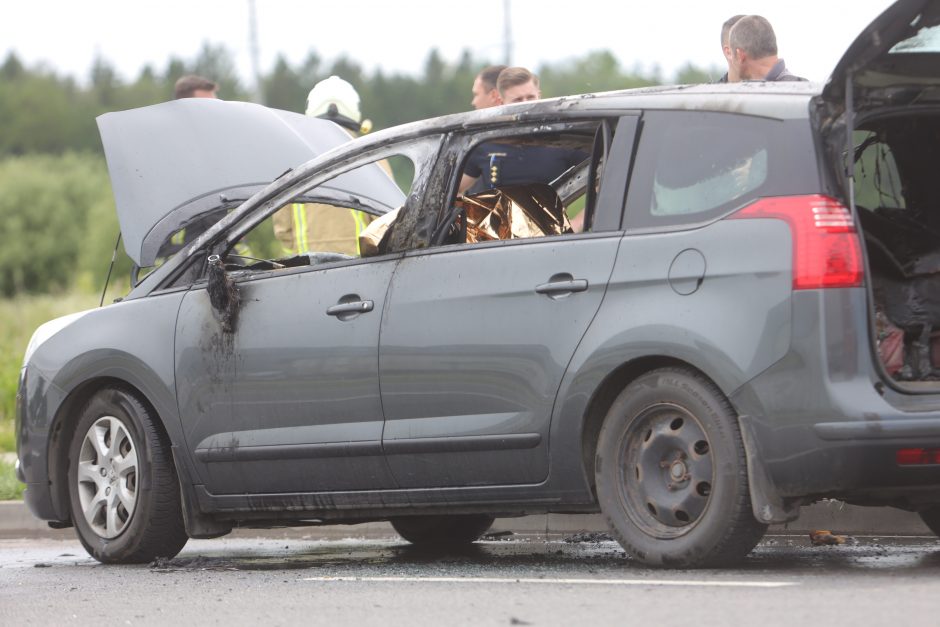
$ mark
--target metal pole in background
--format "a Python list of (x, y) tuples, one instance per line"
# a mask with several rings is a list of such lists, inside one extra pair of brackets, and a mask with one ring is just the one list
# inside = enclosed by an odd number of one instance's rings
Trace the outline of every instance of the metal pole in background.
[(258, 40), (258, 35), (256, 9), (255, 0), (248, 0), (249, 18), (249, 41), (250, 57), (254, 82), (254, 101), (258, 103), (263, 103), (263, 88), (260, 76), (260, 54)]
[(511, 66), (512, 52), (513, 44), (512, 37), (511, 14), (511, 0), (504, 0), (504, 39), (503, 43), (504, 47), (504, 56), (503, 63), (508, 66)]

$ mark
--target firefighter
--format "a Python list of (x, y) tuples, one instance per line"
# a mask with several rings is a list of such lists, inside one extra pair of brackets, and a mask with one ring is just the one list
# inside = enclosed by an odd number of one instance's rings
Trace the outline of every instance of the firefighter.
[[(273, 219), (275, 235), (288, 254), (302, 254), (306, 252), (336, 252), (359, 257), (358, 236), (374, 218), (369, 214), (356, 210), (315, 203), (292, 203), (276, 211)], [(306, 111), (307, 115), (332, 121), (341, 126), (354, 138), (371, 130), (371, 121), (362, 119), (359, 107), (360, 101), (359, 95), (350, 83), (336, 76), (332, 76), (316, 84), (308, 95)], [(383, 163), (383, 167), (390, 174), (387, 164)]]

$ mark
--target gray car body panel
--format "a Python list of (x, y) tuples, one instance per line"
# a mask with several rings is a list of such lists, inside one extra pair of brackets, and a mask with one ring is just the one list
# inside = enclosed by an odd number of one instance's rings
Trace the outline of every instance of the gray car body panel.
[[(119, 303), (92, 311), (55, 335), (38, 347), (26, 367), (26, 389), (19, 392), (24, 396), (25, 413), (19, 445), (20, 460), (28, 487), (26, 498), (40, 517), (55, 520), (69, 520), (68, 501), (62, 499), (62, 482), (50, 481), (50, 446), (62, 444), (66, 447), (58, 452), (67, 454), (70, 432), (61, 430), (68, 420), (76, 418), (84, 404), (70, 402), (81, 397), (82, 388), (99, 386), (105, 382), (130, 386), (137, 390), (156, 411), (173, 442), (184, 436), (176, 407), (173, 344), (166, 339), (172, 337), (183, 291), (142, 300)], [(44, 508), (37, 512), (34, 503), (44, 503)], [(141, 331), (140, 324), (145, 320), (148, 329)], [(50, 500), (50, 492), (58, 497)]]
[[(237, 333), (222, 333), (204, 287), (190, 290), (183, 301), (176, 341), (179, 406), (186, 425), (186, 441), (199, 477), (210, 493), (272, 493), (395, 487), (384, 460), (381, 443), (384, 422), (379, 391), (378, 338), (385, 297), (398, 257), (335, 265), (331, 268), (311, 267), (284, 276), (276, 272), (247, 275), (237, 282), (246, 304), (240, 312)], [(371, 311), (339, 317), (326, 314), (329, 306), (352, 302), (371, 302)]]
[[(569, 360), (601, 303), (620, 238), (612, 234), (603, 237), (577, 236), (440, 247), (428, 253), (406, 255), (393, 276), (388, 313), (384, 319), (380, 351), (380, 369), (386, 424), (383, 446), (399, 487), (412, 488), (538, 483), (547, 478), (549, 467), (549, 429), (555, 396)], [(537, 285), (573, 280), (587, 280), (586, 291), (537, 294)], [(453, 280), (434, 281), (443, 276)]]
[(936, 394), (916, 397), (894, 393), (884, 385), (872, 357), (867, 315), (867, 298), (864, 288), (796, 292), (793, 297), (793, 342), (785, 357), (730, 395), (747, 430), (753, 434), (754, 454), (761, 459), (773, 491), (783, 498), (796, 498), (798, 502), (835, 493), (860, 504), (894, 502), (913, 509), (918, 502), (935, 503), (940, 491), (940, 479), (934, 467), (900, 467), (894, 461), (898, 448), (940, 447), (940, 401)]

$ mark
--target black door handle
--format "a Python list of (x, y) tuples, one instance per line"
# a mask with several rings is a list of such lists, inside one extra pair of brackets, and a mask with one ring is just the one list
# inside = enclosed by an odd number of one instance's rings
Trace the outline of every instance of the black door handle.
[(582, 292), (588, 290), (588, 281), (584, 279), (569, 279), (552, 281), (545, 283), (536, 286), (535, 290), (537, 294), (556, 295), (567, 294), (575, 292)]
[(346, 314), (359, 314), (372, 311), (374, 307), (373, 301), (367, 300), (357, 301), (337, 304), (330, 307), (325, 312), (331, 316), (336, 316), (340, 317)]

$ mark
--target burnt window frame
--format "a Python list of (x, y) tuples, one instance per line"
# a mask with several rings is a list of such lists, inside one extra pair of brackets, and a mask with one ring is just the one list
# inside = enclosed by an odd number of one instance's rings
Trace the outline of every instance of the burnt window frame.
[[(596, 138), (600, 129), (607, 124), (608, 131), (599, 135), (608, 138), (606, 149), (608, 162), (612, 161), (625, 137), (620, 136), (621, 131), (629, 127), (631, 147), (638, 111), (628, 116), (634, 121), (625, 127), (619, 124), (620, 116), (591, 114), (541, 120), (526, 120), (524, 124), (517, 123), (481, 126), (453, 133), (444, 150), (435, 176), (439, 180), (440, 198), (440, 208), (434, 220), (434, 234), (440, 237), (442, 225), (449, 224), (447, 209), (455, 198), (468, 159), (480, 144), (491, 142), (497, 143), (501, 138), (537, 135), (548, 135), (588, 128), (595, 134), (595, 139), (587, 150), (589, 159), (593, 159)], [(591, 231), (565, 234), (564, 238), (600, 236), (619, 229), (620, 215), (622, 204), (619, 198), (613, 206), (617, 216), (613, 219), (605, 215), (599, 221), (596, 209), (613, 194), (623, 194), (623, 187), (612, 192), (606, 189), (610, 168), (606, 164), (600, 175), (601, 187), (595, 199), (595, 214)], [(543, 241), (542, 237), (517, 239), (475, 243), (445, 244), (432, 240), (431, 249), (447, 246), (472, 246), (513, 245), (526, 242)], [(588, 174), (596, 168), (588, 167)], [(583, 197), (588, 195), (586, 189)], [(433, 199), (428, 198), (426, 204)]]

